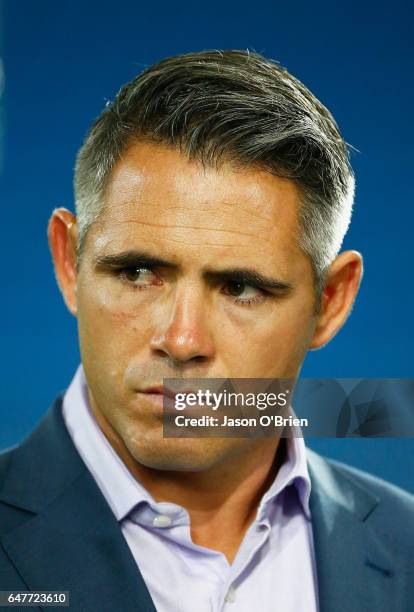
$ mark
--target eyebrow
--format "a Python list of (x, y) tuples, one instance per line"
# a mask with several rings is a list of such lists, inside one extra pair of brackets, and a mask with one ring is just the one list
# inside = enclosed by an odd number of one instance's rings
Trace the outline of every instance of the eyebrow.
[(250, 268), (230, 268), (232, 269), (218, 270), (206, 270), (205, 273), (206, 278), (217, 278), (223, 281), (230, 281), (242, 284), (254, 285), (264, 289), (272, 289), (281, 292), (290, 292), (293, 288), (291, 284), (262, 274)]
[[(204, 274), (205, 278), (213, 280), (229, 281), (258, 286), (264, 289), (271, 289), (286, 293), (290, 292), (294, 288), (291, 284), (263, 274), (251, 268), (236, 267), (225, 269), (212, 269), (208, 268), (204, 270)], [(178, 270), (179, 266), (176, 264), (161, 258), (153, 256), (146, 251), (129, 250), (116, 254), (98, 256), (93, 259), (95, 268), (119, 270), (123, 268), (141, 267), (154, 268), (161, 268), (174, 270)]]
[(94, 259), (94, 266), (101, 268), (110, 268), (117, 269), (131, 267), (135, 266), (160, 267), (164, 268), (177, 269), (176, 265), (163, 259), (153, 256), (143, 251), (137, 251), (127, 251), (117, 254), (98, 256)]

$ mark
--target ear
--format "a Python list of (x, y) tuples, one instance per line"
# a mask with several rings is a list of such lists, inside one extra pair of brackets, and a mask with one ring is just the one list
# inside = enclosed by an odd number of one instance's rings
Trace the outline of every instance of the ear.
[(48, 224), (48, 239), (53, 261), (57, 281), (65, 302), (70, 312), (76, 317), (77, 312), (76, 291), (77, 276), (76, 263), (77, 228), (75, 215), (63, 207), (54, 210)]
[(345, 251), (338, 256), (331, 265), (328, 271), (326, 285), (322, 297), (321, 309), (309, 349), (317, 349), (322, 347), (330, 341), (344, 324), (351, 311), (361, 282), (363, 270), (362, 257), (357, 251)]

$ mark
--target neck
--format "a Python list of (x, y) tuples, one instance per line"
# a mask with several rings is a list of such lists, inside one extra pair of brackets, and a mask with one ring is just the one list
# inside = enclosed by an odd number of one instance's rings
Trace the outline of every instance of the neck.
[(232, 562), (246, 531), (255, 518), (260, 501), (272, 483), (284, 459), (285, 451), (284, 441), (277, 438), (260, 438), (243, 441), (238, 450), (222, 462), (202, 471), (193, 472), (185, 471), (169, 471), (150, 468), (137, 461), (131, 454), (125, 444), (96, 407), (92, 400), (91, 405), (99, 426), (118, 455), (132, 474), (147, 490), (157, 502), (166, 501), (182, 506), (189, 512), (192, 539), (195, 544), (223, 552), (229, 562)]

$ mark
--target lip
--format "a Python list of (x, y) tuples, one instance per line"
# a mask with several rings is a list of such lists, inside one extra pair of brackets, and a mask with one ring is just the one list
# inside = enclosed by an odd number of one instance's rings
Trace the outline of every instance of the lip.
[(191, 394), (197, 394), (198, 390), (191, 389), (187, 388), (179, 391), (175, 391), (166, 386), (161, 385), (161, 386), (148, 387), (142, 391), (142, 393), (149, 394), (154, 395), (152, 394), (157, 394), (165, 396), (174, 399), (178, 393), (186, 395)]
[(173, 409), (175, 401), (173, 397), (165, 394), (158, 389), (154, 387), (137, 392), (141, 397), (146, 400), (155, 412), (161, 416), (165, 410), (169, 411)]
[[(175, 390), (175, 391), (166, 386), (158, 386), (148, 387), (139, 392), (145, 397), (146, 397), (157, 410), (161, 410), (165, 413), (176, 414), (176, 397), (179, 393), (181, 396), (180, 400), (186, 402), (186, 396), (189, 394), (196, 394), (197, 390), (187, 388), (179, 391)], [(198, 414), (200, 406), (186, 406), (186, 414), (189, 416)]]
[(142, 389), (142, 393), (154, 395), (162, 395), (173, 398), (175, 394), (171, 392), (172, 391), (168, 389), (162, 386), (161, 384), (160, 386), (149, 387), (143, 390)]

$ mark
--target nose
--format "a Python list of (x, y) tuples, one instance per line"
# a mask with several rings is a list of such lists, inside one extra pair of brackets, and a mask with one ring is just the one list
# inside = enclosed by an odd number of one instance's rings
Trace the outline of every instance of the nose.
[(156, 332), (151, 339), (151, 348), (154, 352), (168, 357), (175, 363), (183, 363), (193, 360), (199, 362), (210, 360), (214, 354), (214, 346), (210, 326), (208, 309), (204, 294), (193, 285), (188, 285), (177, 290), (172, 307), (168, 307), (167, 323), (161, 330), (158, 320), (156, 324)]

